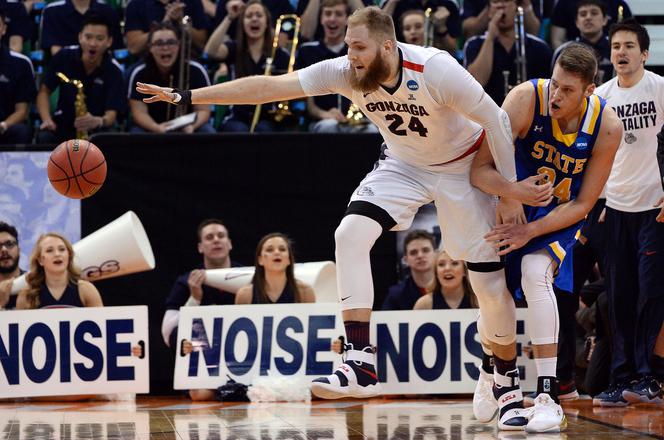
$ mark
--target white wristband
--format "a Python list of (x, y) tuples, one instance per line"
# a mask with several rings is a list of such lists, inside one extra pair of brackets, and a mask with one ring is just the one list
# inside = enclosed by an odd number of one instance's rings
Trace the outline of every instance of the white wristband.
[(192, 296), (190, 296), (184, 306), (198, 306), (202, 303)]

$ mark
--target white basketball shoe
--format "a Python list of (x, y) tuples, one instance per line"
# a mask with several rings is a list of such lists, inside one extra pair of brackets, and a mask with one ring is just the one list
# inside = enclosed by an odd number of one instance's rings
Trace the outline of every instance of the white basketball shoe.
[(525, 430), (531, 433), (550, 433), (560, 432), (566, 428), (567, 424), (567, 420), (561, 406), (555, 402), (551, 396), (545, 393), (541, 393), (535, 398), (534, 405), (531, 409), (531, 413), (527, 424)]
[(498, 403), (495, 398), (493, 392), (493, 384), (494, 386), (493, 374), (486, 373), (480, 366), (480, 374), (475, 389), (473, 397), (473, 412), (476, 419), (480, 422), (486, 423), (492, 420), (498, 411)]

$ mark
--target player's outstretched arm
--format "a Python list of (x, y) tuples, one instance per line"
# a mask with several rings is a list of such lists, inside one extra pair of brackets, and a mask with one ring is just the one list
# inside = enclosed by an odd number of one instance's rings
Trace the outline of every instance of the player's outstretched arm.
[(162, 101), (174, 104), (186, 103), (199, 104), (256, 104), (300, 98), (306, 96), (300, 84), (297, 71), (286, 74), (275, 76), (252, 76), (189, 91), (181, 91), (171, 88), (137, 82), (137, 91), (150, 97), (142, 99), (146, 103), (150, 103)]
[(613, 110), (607, 106), (604, 110), (599, 134), (586, 168), (584, 172), (582, 184), (577, 198), (559, 205), (545, 216), (531, 223), (524, 225), (498, 225), (484, 238), (493, 242), (496, 248), (503, 248), (498, 255), (503, 255), (524, 245), (533, 238), (573, 225), (583, 219), (595, 204), (610, 174), (616, 152), (621, 142), (623, 131), (622, 123)]
[[(488, 146), (483, 144), (474, 159), (471, 169), (471, 183), (486, 193), (497, 195), (501, 197), (517, 200), (521, 203), (533, 206), (545, 206), (551, 201), (552, 193), (552, 183), (539, 184), (543, 177), (532, 176), (519, 182), (511, 182), (504, 178), (496, 169), (494, 158)], [(523, 83), (511, 91), (506, 98), (502, 107), (509, 117), (512, 134), (512, 141), (518, 137), (527, 134), (532, 118), (535, 103), (533, 87), (528, 83)]]

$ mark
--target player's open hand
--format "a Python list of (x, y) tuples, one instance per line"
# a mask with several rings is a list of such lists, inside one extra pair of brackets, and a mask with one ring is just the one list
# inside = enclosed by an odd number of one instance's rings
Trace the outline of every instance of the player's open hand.
[(659, 199), (659, 201), (653, 206), (656, 208), (660, 208), (660, 210), (656, 218), (656, 222), (664, 223), (664, 197), (663, 197)]
[(179, 96), (177, 93), (174, 93), (172, 88), (168, 87), (163, 87), (151, 84), (137, 82), (136, 90), (140, 93), (151, 96), (143, 99), (143, 102), (148, 103), (160, 102), (161, 101), (173, 104), (175, 103), (175, 99)]
[(506, 224), (510, 223), (525, 224), (527, 220), (526, 219), (522, 203), (517, 200), (504, 197), (502, 197), (496, 207), (496, 224)]
[(540, 174), (531, 176), (523, 180), (513, 183), (512, 198), (517, 200), (526, 205), (533, 206), (546, 206), (553, 200), (553, 187), (552, 183), (546, 180), (546, 175)]
[(530, 241), (532, 237), (531, 228), (529, 224), (514, 224), (504, 224), (495, 226), (489, 233), (484, 236), (485, 240), (492, 243), (493, 247), (497, 250), (498, 255), (503, 255), (520, 248)]

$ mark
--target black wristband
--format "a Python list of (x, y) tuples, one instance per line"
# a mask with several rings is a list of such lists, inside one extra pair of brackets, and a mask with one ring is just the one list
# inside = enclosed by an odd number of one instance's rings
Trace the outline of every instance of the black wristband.
[(179, 106), (183, 105), (187, 106), (192, 104), (192, 94), (191, 90), (185, 90), (173, 89), (173, 93), (178, 93), (181, 97), (180, 101), (176, 102), (172, 103)]

